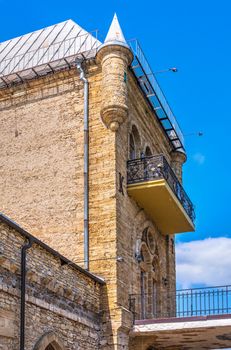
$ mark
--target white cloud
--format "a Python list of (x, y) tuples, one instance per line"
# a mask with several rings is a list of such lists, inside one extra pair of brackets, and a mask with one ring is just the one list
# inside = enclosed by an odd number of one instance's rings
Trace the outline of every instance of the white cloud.
[(205, 156), (203, 154), (199, 153), (195, 153), (193, 156), (194, 161), (198, 164), (200, 165), (204, 164), (205, 160)]
[(177, 284), (182, 288), (189, 288), (195, 285), (214, 286), (231, 284), (231, 238), (220, 237), (218, 238), (210, 238), (203, 240), (194, 241), (176, 244)]

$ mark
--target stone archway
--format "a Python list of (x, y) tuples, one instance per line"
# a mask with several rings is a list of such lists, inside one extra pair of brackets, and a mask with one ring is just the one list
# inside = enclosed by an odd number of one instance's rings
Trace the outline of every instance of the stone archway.
[(36, 344), (33, 350), (65, 350), (65, 349), (62, 343), (55, 333), (53, 332), (48, 332), (41, 337)]

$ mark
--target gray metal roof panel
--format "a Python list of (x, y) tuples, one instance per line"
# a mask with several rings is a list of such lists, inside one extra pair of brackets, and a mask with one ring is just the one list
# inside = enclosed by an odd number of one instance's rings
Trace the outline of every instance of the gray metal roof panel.
[(96, 50), (100, 43), (93, 35), (82, 28), (72, 20), (68, 20), (46, 28), (0, 43), (0, 87), (25, 79), (29, 79), (41, 74), (46, 74), (51, 71), (59, 69), (68, 64), (73, 64), (74, 61), (80, 54), (86, 58), (90, 58), (95, 56)]

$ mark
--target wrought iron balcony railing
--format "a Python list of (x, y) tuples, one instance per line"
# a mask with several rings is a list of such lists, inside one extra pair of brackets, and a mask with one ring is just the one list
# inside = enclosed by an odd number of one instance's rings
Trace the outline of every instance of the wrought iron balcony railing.
[(131, 160), (127, 161), (127, 181), (128, 185), (132, 184), (161, 179), (165, 179), (172, 190), (183, 207), (187, 214), (194, 223), (195, 219), (195, 214), (194, 207), (191, 201), (183, 188), (174, 172), (164, 156), (162, 155), (155, 155), (151, 156), (145, 157), (139, 159)]
[(176, 317), (180, 318), (185, 317), (192, 317), (218, 315), (231, 314), (231, 285), (226, 286), (222, 286), (190, 289), (178, 290), (174, 292), (156, 292), (153, 294), (132, 294), (129, 298), (129, 307), (134, 316), (134, 320), (169, 318)]

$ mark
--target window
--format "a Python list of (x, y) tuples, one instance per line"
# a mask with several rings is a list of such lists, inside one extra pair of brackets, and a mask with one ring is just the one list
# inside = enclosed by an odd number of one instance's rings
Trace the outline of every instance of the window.
[(55, 348), (50, 344), (44, 349), (47, 350), (55, 350)]
[(154, 318), (157, 317), (157, 284), (156, 280), (153, 279), (152, 284), (152, 313)]
[(160, 281), (159, 270), (159, 261), (156, 240), (154, 231), (148, 227), (143, 231), (141, 240), (142, 242), (140, 248), (140, 261), (139, 259), (140, 267), (140, 315), (142, 319), (149, 318), (154, 318), (158, 317), (160, 309), (160, 305), (158, 304), (160, 301), (158, 290)]
[(152, 254), (155, 254), (155, 250), (156, 246), (154, 235), (152, 231), (150, 230), (148, 230), (147, 233), (147, 244), (149, 249)]
[(134, 159), (139, 158), (140, 156), (141, 143), (139, 134), (138, 130), (134, 124), (132, 127), (132, 128), (131, 132), (129, 136), (129, 159), (133, 160)]
[(58, 338), (55, 333), (51, 332), (47, 332), (49, 333), (45, 333), (38, 341), (35, 345), (33, 349), (34, 350), (65, 350), (65, 348), (62, 344), (60, 340)]
[(135, 145), (133, 134), (130, 134), (130, 141), (129, 139), (130, 145), (130, 150), (129, 159), (131, 159), (131, 160), (136, 158)]
[(147, 156), (151, 156), (152, 154), (151, 150), (149, 146), (146, 146), (145, 150), (145, 154), (146, 158)]
[(142, 319), (145, 319), (146, 317), (146, 288), (145, 283), (146, 285), (145, 281), (146, 283), (145, 279), (146, 279), (145, 273), (142, 269), (141, 272), (141, 282), (140, 280), (141, 288), (141, 315)]

